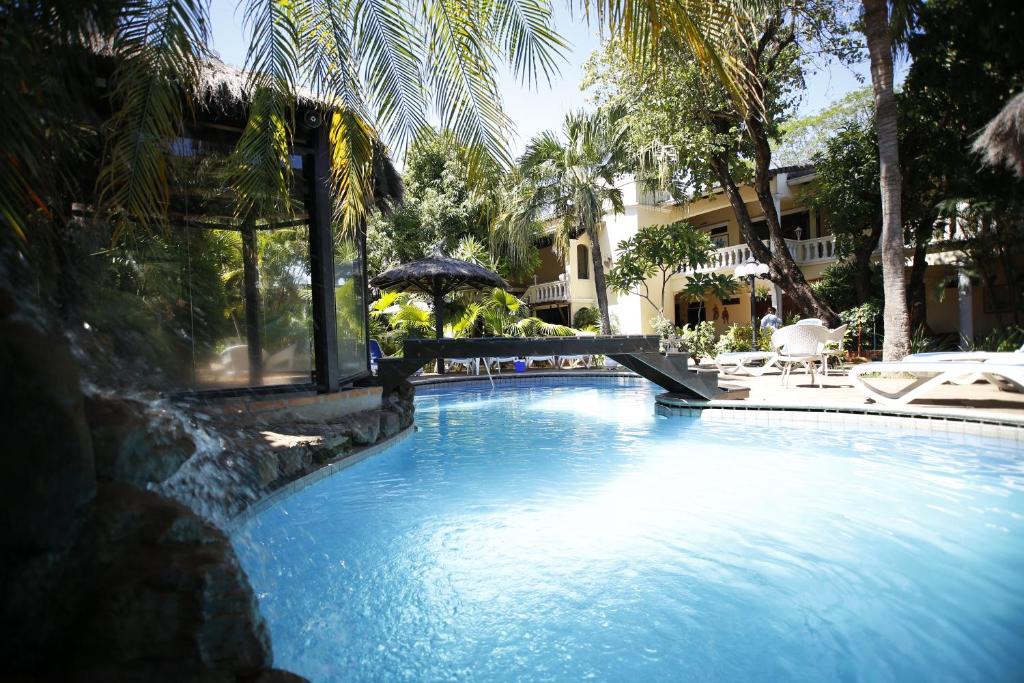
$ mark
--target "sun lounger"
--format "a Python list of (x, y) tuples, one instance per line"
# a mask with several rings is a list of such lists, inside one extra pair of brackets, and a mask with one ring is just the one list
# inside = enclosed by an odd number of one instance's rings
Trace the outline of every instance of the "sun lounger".
[(471, 358), (454, 358), (446, 359), (449, 372), (453, 366), (458, 365), (464, 366), (466, 374), (480, 374), (480, 359), (475, 357)]
[(593, 357), (589, 355), (568, 355), (566, 356), (560, 356), (557, 358), (556, 367), (561, 368), (566, 367), (570, 368), (577, 367), (589, 367)]
[(534, 363), (541, 362), (548, 362), (552, 368), (556, 368), (556, 356), (553, 355), (549, 356), (531, 356), (527, 357), (527, 368), (533, 367)]
[(728, 374), (758, 376), (762, 375), (775, 365), (778, 358), (777, 354), (773, 352), (732, 352), (719, 354), (714, 359), (714, 364), (721, 374)]
[(495, 366), (499, 375), (501, 374), (501, 365), (504, 363), (513, 363), (518, 358), (514, 356), (510, 356), (506, 357), (491, 357), (484, 359), (488, 367)]
[[(930, 360), (914, 359), (897, 362), (868, 363), (852, 368), (848, 374), (853, 385), (869, 398), (878, 402), (893, 405), (904, 405), (927, 393), (936, 387), (948, 383), (966, 385), (977, 379), (983, 379), (999, 387), (1020, 391), (1024, 390), (1024, 354), (1007, 354), (1019, 358), (996, 358), (989, 360)], [(913, 379), (911, 383), (895, 391), (886, 391), (870, 384), (864, 375), (874, 373), (910, 375)]]

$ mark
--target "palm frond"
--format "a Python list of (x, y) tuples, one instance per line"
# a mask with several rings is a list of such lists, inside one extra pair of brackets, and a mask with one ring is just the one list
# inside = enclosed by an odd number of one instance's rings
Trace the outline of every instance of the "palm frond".
[(297, 6), (296, 18), (300, 49), (300, 69), (313, 94), (320, 100), (337, 104), (368, 119), (366, 105), (356, 57), (358, 53), (353, 36), (353, 6), (351, 0), (300, 0)]
[[(718, 0), (596, 0), (594, 9), (600, 25), (611, 34), (620, 37), (632, 62), (656, 66), (663, 51), (677, 49), (681, 45), (686, 46), (706, 69), (715, 74), (732, 97), (741, 107), (745, 107), (741, 84), (747, 76), (747, 70), (743, 64), (730, 50), (737, 36), (737, 25), (746, 16), (779, 4), (771, 0), (738, 0), (734, 2)], [(583, 1), (584, 12), (589, 11), (589, 3)]]
[(299, 23), (303, 17), (298, 4), (277, 0), (250, 0), (243, 17), (243, 26), (249, 36), (246, 64), (247, 78), (246, 88), (252, 99), (247, 124), (236, 146), (237, 174), (234, 183), (239, 195), (239, 212), (242, 216), (253, 212), (288, 211), (290, 207), (289, 191), (291, 186), (292, 172), (289, 157), (294, 128), (295, 93), (300, 70)]
[(558, 50), (565, 49), (569, 46), (551, 27), (551, 11), (549, 3), (538, 0), (505, 0), (494, 3), (490, 31), (498, 43), (502, 45), (510, 61), (510, 66), (524, 84), (534, 84), (541, 74), (550, 85), (552, 76), (558, 74)]
[(375, 105), (376, 125), (391, 135), (397, 148), (403, 151), (411, 139), (426, 125), (425, 110), (425, 94), (422, 70), (425, 51), (425, 41), (421, 29), (405, 4), (397, 0), (355, 0), (353, 7), (353, 49), (360, 59), (362, 76), (370, 99)]
[(529, 337), (540, 336), (575, 336), (577, 331), (570, 327), (547, 322), (535, 317), (527, 317), (517, 321), (511, 326), (511, 330), (515, 336)]
[(433, 90), (434, 106), (444, 128), (453, 131), (472, 153), (484, 152), (504, 165), (509, 161), (506, 140), (512, 128), (510, 121), (502, 108), (488, 36), (480, 28), (486, 19), (473, 4), (456, 0), (423, 0), (423, 15), (426, 31), (427, 63), (427, 82)]
[(160, 2), (138, 0), (127, 6), (112, 43), (112, 51), (118, 59), (111, 95), (115, 113), (106, 123), (103, 163), (97, 179), (100, 206), (113, 214), (117, 227), (115, 234), (131, 223), (147, 229), (155, 227), (166, 211), (169, 195), (168, 183), (167, 144), (177, 136), (182, 120), (182, 93), (188, 102), (194, 90), (209, 34), (205, 3), (194, 0), (164, 0)]
[(373, 169), (376, 146), (381, 144), (369, 124), (348, 110), (335, 111), (331, 118), (329, 135), (332, 153), (332, 178), (337, 199), (335, 217), (341, 228), (341, 234), (348, 236), (355, 235), (358, 228), (371, 212), (374, 205)]

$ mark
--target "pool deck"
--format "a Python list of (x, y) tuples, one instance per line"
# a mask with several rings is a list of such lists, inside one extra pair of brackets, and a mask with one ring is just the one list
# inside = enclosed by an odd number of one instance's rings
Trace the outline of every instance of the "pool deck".
[[(724, 399), (706, 402), (703, 407), (714, 408), (810, 411), (879, 414), (982, 421), (1024, 427), (1024, 394), (1000, 391), (990, 384), (980, 383), (968, 386), (942, 385), (923, 398), (903, 406), (889, 406), (871, 402), (851, 384), (845, 373), (818, 377), (819, 386), (812, 385), (809, 376), (796, 372), (791, 376), (789, 386), (783, 386), (779, 371), (771, 370), (759, 377), (727, 374), (719, 376), (720, 385), (749, 390), (748, 397), (737, 400)], [(524, 373), (493, 374), (495, 381), (523, 381), (546, 378), (621, 377), (638, 377), (626, 369), (578, 368), (569, 370), (531, 369)], [(486, 375), (451, 374), (443, 376), (425, 374), (412, 378), (412, 384), (421, 386), (474, 381), (489, 382)], [(871, 383), (885, 389), (888, 384), (895, 388), (908, 381), (875, 379)], [(680, 400), (679, 405), (694, 405)]]

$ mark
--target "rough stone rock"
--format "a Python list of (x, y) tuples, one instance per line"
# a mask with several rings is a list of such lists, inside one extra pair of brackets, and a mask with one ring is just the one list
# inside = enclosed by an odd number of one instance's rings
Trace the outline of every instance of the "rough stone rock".
[(67, 551), (81, 525), (79, 521), (96, 493), (93, 453), (80, 390), (78, 368), (61, 334), (28, 320), (26, 311), (18, 311), (8, 290), (0, 288), (0, 428), (4, 433), (3, 456), (0, 460), (0, 622), (0, 657), (4, 662), (5, 673), (15, 673), (36, 659), (52, 625), (48, 597), (60, 576)]
[(334, 460), (350, 452), (351, 448), (351, 439), (348, 433), (341, 430), (330, 428), (322, 436), (319, 443), (315, 447), (312, 453), (313, 461), (317, 464), (323, 464)]
[(253, 463), (258, 473), (260, 482), (263, 486), (267, 486), (279, 478), (280, 474), (279, 454), (268, 448), (262, 448), (247, 454), (249, 458)]
[(373, 445), (379, 440), (381, 424), (381, 410), (372, 410), (354, 414), (344, 418), (344, 428), (351, 436), (352, 443), (356, 445)]
[(302, 444), (282, 449), (278, 453), (279, 475), (284, 478), (294, 478), (300, 475), (311, 467), (313, 462), (313, 458), (308, 448)]
[(86, 413), (92, 435), (97, 477), (101, 481), (121, 481), (141, 487), (166, 480), (195, 452), (196, 445), (179, 418), (161, 407), (140, 399), (94, 394), (86, 398)]
[(400, 432), (402, 428), (402, 416), (400, 412), (394, 409), (385, 409), (381, 415), (381, 438), (389, 438)]
[(67, 612), (72, 615), (67, 638), (55, 648), (62, 656), (52, 659), (60, 670), (52, 672), (66, 680), (230, 680), (254, 678), (269, 671), (271, 660), (269, 637), (251, 588), (227, 538), (179, 503), (122, 483), (102, 484), (89, 525), (61, 595), (75, 597)]

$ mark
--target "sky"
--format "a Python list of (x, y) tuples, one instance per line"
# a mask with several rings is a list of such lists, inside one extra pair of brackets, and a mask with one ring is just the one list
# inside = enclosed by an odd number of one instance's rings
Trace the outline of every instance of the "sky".
[[(586, 58), (601, 45), (597, 29), (580, 16), (572, 16), (565, 3), (554, 0), (554, 27), (569, 45), (559, 75), (553, 79), (550, 88), (545, 82), (533, 88), (524, 87), (508, 72), (501, 74), (499, 84), (505, 110), (516, 126), (516, 136), (511, 142), (513, 156), (520, 153), (529, 139), (540, 131), (560, 129), (563, 116), (570, 111), (588, 106), (587, 97), (579, 88)], [(806, 91), (797, 113), (801, 116), (816, 113), (845, 94), (870, 83), (869, 69), (866, 61), (850, 67), (833, 62), (808, 75)], [(235, 0), (211, 0), (211, 14), (214, 48), (225, 62), (240, 67), (244, 66), (246, 43), (242, 30), (242, 9)], [(906, 64), (896, 72), (900, 81)]]

